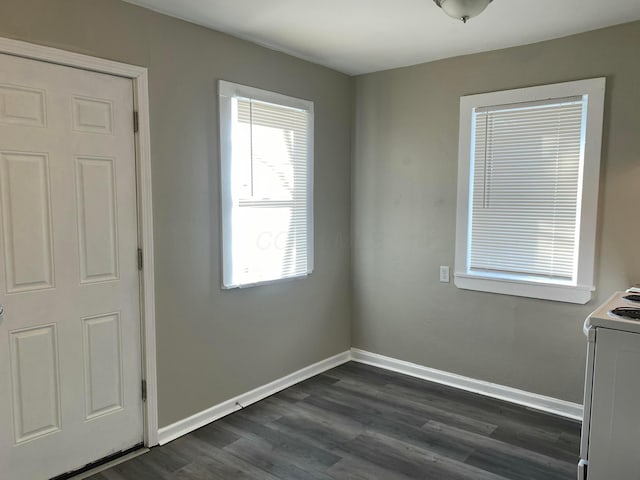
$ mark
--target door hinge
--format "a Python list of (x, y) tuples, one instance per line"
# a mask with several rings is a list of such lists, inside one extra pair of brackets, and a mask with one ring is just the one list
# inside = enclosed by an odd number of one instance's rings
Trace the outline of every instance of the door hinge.
[(137, 133), (139, 129), (139, 115), (137, 111), (134, 111), (133, 114), (133, 125), (134, 133)]
[(143, 268), (143, 252), (141, 248), (138, 248), (137, 252), (137, 256), (138, 270), (142, 270)]
[(147, 384), (146, 380), (143, 379), (141, 382), (141, 386), (142, 400), (144, 402), (146, 402), (147, 398)]

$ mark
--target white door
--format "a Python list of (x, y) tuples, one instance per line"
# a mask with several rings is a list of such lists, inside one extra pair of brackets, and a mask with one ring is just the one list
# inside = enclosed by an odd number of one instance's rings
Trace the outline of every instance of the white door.
[(0, 478), (8, 480), (34, 480), (50, 478), (142, 442), (141, 359), (137, 257), (137, 224), (132, 83), (127, 79), (0, 54), (0, 302), (5, 308), (0, 320)]

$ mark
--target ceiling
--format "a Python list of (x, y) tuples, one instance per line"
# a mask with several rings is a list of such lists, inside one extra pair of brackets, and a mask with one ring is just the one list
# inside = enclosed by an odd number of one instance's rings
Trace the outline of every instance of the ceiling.
[(276, 50), (353, 75), (416, 64), (443, 58), (542, 41), (640, 19), (640, 0), (494, 0), (484, 13), (464, 24), (447, 16), (430, 0), (124, 0), (144, 7), (233, 35)]

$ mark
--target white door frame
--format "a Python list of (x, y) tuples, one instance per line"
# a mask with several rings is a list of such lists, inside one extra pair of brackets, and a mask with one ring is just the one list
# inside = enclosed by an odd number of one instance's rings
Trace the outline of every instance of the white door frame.
[(147, 397), (144, 407), (144, 444), (150, 447), (158, 444), (157, 387), (156, 364), (156, 347), (153, 242), (152, 200), (148, 82), (147, 68), (112, 61), (58, 49), (0, 37), (0, 53), (6, 54), (128, 78), (132, 80), (134, 93), (134, 108), (138, 113), (138, 130), (135, 140), (136, 150), (138, 229), (138, 246), (142, 249), (143, 263), (140, 285), (142, 369), (142, 379), (146, 381)]

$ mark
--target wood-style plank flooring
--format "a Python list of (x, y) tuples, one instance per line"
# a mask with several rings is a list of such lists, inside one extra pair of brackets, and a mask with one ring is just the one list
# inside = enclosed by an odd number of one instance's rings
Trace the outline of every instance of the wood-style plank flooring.
[(573, 422), (399, 374), (356, 363), (350, 362), (299, 384), (134, 459), (93, 476), (90, 480), (249, 480), (300, 480), (309, 479), (332, 480), (395, 480), (418, 479), (449, 480), (575, 480), (579, 447), (580, 425)]

